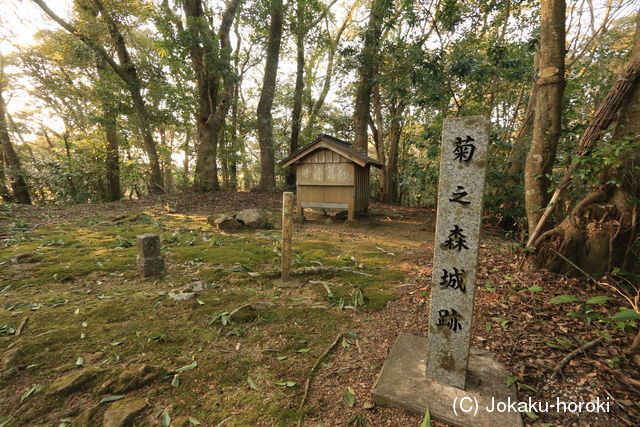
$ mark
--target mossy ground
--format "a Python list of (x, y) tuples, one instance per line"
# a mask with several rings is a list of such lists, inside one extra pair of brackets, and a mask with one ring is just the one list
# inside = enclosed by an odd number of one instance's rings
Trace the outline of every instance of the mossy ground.
[[(297, 410), (308, 371), (339, 331), (359, 333), (353, 319), (381, 309), (395, 296), (394, 287), (402, 281), (405, 275), (389, 253), (419, 244), (404, 236), (386, 236), (383, 243), (374, 236), (358, 238), (341, 224), (331, 228), (297, 226), (294, 242), (294, 268), (321, 265), (345, 270), (302, 277), (313, 282), (297, 289), (275, 289), (269, 275), (279, 269), (279, 212), (274, 212), (276, 229), (225, 235), (208, 228), (205, 216), (187, 213), (169, 214), (151, 205), (146, 211), (116, 217), (107, 213), (81, 217), (67, 216), (65, 220), (33, 227), (20, 218), (11, 218), (10, 237), (0, 248), (0, 324), (17, 330), (24, 319), (28, 319), (20, 335), (10, 334), (2, 338), (2, 348), (20, 348), (20, 355), (11, 363), (17, 370), (1, 380), (0, 416), (11, 417), (17, 426), (27, 423), (58, 423), (99, 402), (100, 397), (88, 394), (56, 403), (36, 419), (29, 408), (45, 405), (41, 392), (24, 397), (33, 386), (46, 385), (64, 373), (81, 368), (76, 364), (116, 367), (132, 363), (160, 364), (170, 370), (197, 362), (197, 368), (180, 373), (178, 387), (171, 386), (173, 375), (133, 394), (142, 394), (156, 410), (172, 405), (172, 414), (192, 416), (206, 425), (214, 425), (231, 416), (235, 425), (272, 424), (289, 425), (299, 418)], [(144, 233), (159, 233), (169, 274), (161, 278), (141, 279), (136, 270), (135, 236)], [(176, 302), (168, 297), (169, 290), (198, 281), (209, 286), (194, 299)], [(216, 315), (233, 310), (250, 302), (260, 308), (238, 311), (225, 326)], [(27, 262), (13, 263), (11, 259), (20, 254), (31, 254)], [(303, 410), (317, 413), (317, 408), (307, 407)], [(365, 304), (358, 302), (359, 291)]]

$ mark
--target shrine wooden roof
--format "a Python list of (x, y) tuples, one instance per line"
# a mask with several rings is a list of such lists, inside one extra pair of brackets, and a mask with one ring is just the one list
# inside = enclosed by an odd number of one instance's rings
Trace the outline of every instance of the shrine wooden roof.
[(284, 167), (288, 167), (315, 151), (322, 148), (328, 149), (341, 155), (360, 166), (372, 165), (378, 168), (383, 168), (384, 164), (354, 149), (346, 142), (332, 136), (325, 134), (319, 134), (315, 140), (279, 162)]

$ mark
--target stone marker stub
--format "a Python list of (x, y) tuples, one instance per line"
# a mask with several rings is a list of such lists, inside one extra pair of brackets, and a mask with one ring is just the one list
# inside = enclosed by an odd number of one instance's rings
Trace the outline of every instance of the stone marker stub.
[(160, 254), (160, 237), (156, 234), (150, 234), (145, 234), (139, 235), (136, 237), (138, 250), (137, 261), (138, 268), (144, 278), (145, 277), (163, 275), (166, 271), (163, 257)]
[(487, 118), (478, 116), (445, 119), (443, 124), (434, 257), (430, 311), (429, 315), (426, 376), (443, 384), (465, 389), (472, 324), (479, 241), (489, 133), (489, 122)]

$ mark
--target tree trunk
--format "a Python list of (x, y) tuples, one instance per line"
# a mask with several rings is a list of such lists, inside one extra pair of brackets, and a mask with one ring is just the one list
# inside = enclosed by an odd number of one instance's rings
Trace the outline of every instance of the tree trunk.
[(364, 44), (361, 60), (359, 81), (357, 87), (354, 109), (354, 123), (355, 141), (354, 148), (362, 153), (367, 154), (368, 150), (368, 134), (367, 130), (370, 113), (370, 104), (372, 88), (374, 79), (375, 63), (378, 52), (378, 46), (381, 33), (381, 28), (386, 6), (385, 0), (372, 0), (369, 22), (365, 31)]
[(115, 113), (107, 110), (104, 116), (105, 121), (104, 125), (106, 145), (106, 162), (107, 194), (108, 200), (112, 202), (120, 200), (121, 196), (120, 179), (120, 174), (118, 144)]
[(227, 144), (225, 131), (223, 126), (220, 132), (219, 139), (218, 143), (220, 148), (220, 158), (222, 181), (222, 188), (229, 189), (229, 169), (228, 165), (229, 159), (229, 152)]
[[(296, 79), (294, 93), (294, 100), (292, 112), (292, 122), (289, 155), (298, 150), (301, 126), (302, 108), (302, 102), (304, 86), (304, 65), (305, 61), (304, 52), (304, 39), (306, 32), (304, 25), (305, 0), (297, 0), (297, 5), (296, 16), (297, 20), (296, 25), (296, 44), (297, 60)], [(294, 190), (296, 181), (295, 172), (295, 168), (291, 167), (286, 170), (286, 187)]]
[(533, 129), (533, 141), (526, 159), (525, 168), (525, 204), (529, 233), (532, 233), (549, 199), (550, 176), (554, 164), (556, 151), (560, 133), (563, 93), (564, 89), (565, 33), (565, 18), (566, 8), (564, 0), (541, 0), (541, 31), (539, 48), (540, 52), (540, 70), (538, 74)]
[(150, 180), (149, 189), (151, 193), (160, 193), (164, 192), (162, 174), (159, 164), (159, 158), (157, 152), (157, 147), (152, 135), (151, 122), (146, 105), (141, 93), (143, 85), (138, 75), (136, 66), (132, 61), (124, 38), (116, 22), (113, 18), (105, 9), (100, 0), (93, 0), (96, 9), (103, 18), (107, 26), (111, 38), (114, 44), (116, 53), (120, 63), (120, 70), (128, 77), (125, 81), (128, 89), (132, 98), (137, 125), (142, 135), (144, 149), (149, 161), (150, 173)]
[(261, 94), (257, 109), (257, 123), (258, 137), (260, 148), (260, 157), (261, 171), (259, 187), (262, 190), (270, 190), (275, 189), (275, 169), (273, 147), (273, 127), (271, 110), (275, 93), (275, 89), (283, 24), (282, 0), (272, 0), (270, 10), (270, 29), (267, 44), (267, 52), (263, 83)]
[(201, 0), (186, 0), (183, 4), (183, 9), (187, 18), (187, 27), (191, 34), (192, 41), (190, 47), (190, 52), (198, 90), (198, 105), (197, 118), (198, 140), (195, 169), (194, 188), (200, 191), (210, 191), (219, 189), (219, 183), (217, 173), (217, 154), (221, 134), (230, 106), (233, 90), (233, 73), (230, 65), (231, 49), (229, 39), (230, 28), (233, 23), (240, 0), (227, 0), (218, 35), (220, 46), (220, 52), (219, 57), (213, 57), (211, 52), (204, 47), (211, 43), (217, 43), (216, 37), (210, 29), (208, 20), (204, 13)]
[[(374, 141), (378, 160), (385, 165), (385, 146), (384, 142), (385, 138), (384, 133), (384, 126), (382, 112), (382, 101), (380, 91), (380, 84), (375, 84), (373, 88), (373, 102), (374, 116), (373, 121), (375, 124), (375, 132), (373, 132)], [(382, 199), (385, 200), (386, 178), (386, 171), (379, 174), (379, 186)], [(374, 75), (378, 73), (377, 65), (374, 69)]]
[[(638, 248), (637, 244), (639, 233), (637, 200), (640, 196), (640, 177), (638, 171), (640, 164), (640, 154), (636, 148), (640, 137), (640, 76), (636, 75), (632, 83), (633, 88), (623, 102), (612, 137), (607, 143), (612, 145), (632, 142), (620, 153), (621, 165), (604, 167), (600, 177), (600, 184), (593, 188), (558, 226), (542, 234), (536, 241), (537, 249), (531, 259), (533, 266), (546, 268), (556, 272), (575, 272), (574, 264), (587, 273), (597, 276), (611, 271), (616, 267), (630, 272), (638, 268)], [(630, 63), (640, 60), (640, 12), (636, 17), (636, 30)]]
[[(105, 133), (105, 161), (107, 188), (106, 199), (111, 202), (120, 200), (121, 196), (120, 178), (119, 147), (117, 133), (117, 118), (115, 106), (112, 101), (112, 97), (105, 93), (100, 93), (101, 97), (103, 120), (102, 126)], [(105, 88), (108, 87), (107, 82), (107, 65), (102, 58), (97, 57), (96, 62), (96, 67), (101, 83)]]
[(3, 150), (0, 150), (0, 197), (4, 201), (9, 203), (13, 201), (13, 197), (10, 192), (6, 184), (5, 166), (4, 155)]
[[(505, 201), (500, 206), (502, 217), (499, 224), (506, 229), (510, 229), (516, 224), (517, 218), (522, 217), (523, 197), (522, 184), (526, 155), (531, 143), (535, 105), (537, 93), (537, 85), (534, 81), (530, 90), (529, 97), (522, 124), (515, 137), (507, 161), (505, 169), (506, 179), (501, 188), (495, 188), (494, 191), (501, 194)], [(539, 68), (539, 56), (537, 52), (534, 58), (534, 70), (537, 76)]]
[[(231, 129), (231, 148), (232, 152), (231, 156), (230, 175), (230, 181), (231, 188), (235, 190), (238, 188), (237, 169), (239, 158), (239, 140), (238, 135), (239, 131), (238, 126), (239, 114), (239, 92), (241, 84), (241, 79), (235, 83), (232, 106), (231, 107), (232, 126)], [(237, 62), (236, 64), (236, 71), (237, 69)]]
[(389, 146), (387, 156), (387, 161), (386, 166), (383, 172), (385, 176), (384, 180), (385, 184), (383, 195), (383, 200), (388, 203), (396, 203), (398, 200), (398, 194), (397, 190), (398, 184), (398, 149), (402, 131), (402, 117), (405, 110), (405, 106), (403, 102), (399, 101), (392, 110), (392, 114), (389, 132)]
[[(531, 86), (526, 109), (524, 115), (524, 119), (520, 128), (514, 139), (510, 153), (507, 162), (506, 172), (509, 177), (507, 183), (511, 185), (515, 186), (522, 182), (522, 177), (527, 150), (531, 142), (537, 92), (537, 82), (533, 82)], [(539, 70), (539, 55), (537, 51), (534, 57), (533, 69), (537, 76)]]
[(18, 156), (13, 147), (10, 137), (7, 124), (6, 106), (2, 91), (5, 85), (4, 64), (4, 59), (0, 55), (0, 147), (4, 157), (4, 162), (6, 167), (5, 172), (9, 178), (14, 200), (19, 203), (24, 204), (31, 204), (31, 200), (28, 187), (25, 178), (25, 174), (23, 170)]
[[(172, 164), (171, 151), (166, 149), (162, 149), (162, 158), (161, 167), (163, 178), (163, 186), (166, 192), (168, 193), (173, 191), (173, 185)], [(171, 146), (167, 144), (166, 128), (163, 125), (159, 127), (160, 140), (160, 144), (162, 148), (165, 148)]]
[(333, 75), (335, 56), (340, 40), (349, 23), (351, 22), (353, 13), (358, 2), (353, 2), (352, 6), (350, 7), (344, 20), (335, 37), (336, 38), (330, 39), (328, 51), (326, 73), (324, 77), (322, 88), (318, 98), (311, 109), (303, 135), (306, 138), (311, 138), (317, 117), (324, 104), (326, 97), (329, 92)]
[[(234, 31), (236, 38), (236, 44), (233, 68), (234, 68), (237, 78), (234, 83), (232, 96), (231, 113), (232, 120), (230, 134), (231, 132), (230, 151), (230, 188), (237, 191), (238, 185), (238, 164), (240, 160), (239, 125), (239, 112), (240, 92), (244, 75), (243, 65), (240, 65), (240, 51), (242, 43), (242, 38), (240, 31), (239, 20), (234, 21)], [(247, 56), (247, 62), (249, 57)]]
[(187, 126), (186, 131), (185, 140), (183, 146), (184, 159), (183, 160), (183, 181), (185, 186), (189, 186), (189, 158), (190, 144), (191, 132), (189, 126)]

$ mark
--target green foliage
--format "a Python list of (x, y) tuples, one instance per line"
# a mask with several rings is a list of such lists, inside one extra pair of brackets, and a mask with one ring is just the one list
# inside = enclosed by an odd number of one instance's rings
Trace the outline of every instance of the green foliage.
[(610, 296), (593, 296), (584, 301), (577, 297), (572, 295), (561, 295), (551, 298), (550, 303), (555, 304), (572, 304), (579, 303), (579, 307), (578, 311), (571, 311), (567, 313), (567, 316), (582, 318), (587, 325), (591, 325), (595, 322), (618, 329), (633, 328), (636, 324), (636, 320), (640, 320), (640, 314), (633, 309), (621, 307), (617, 313), (605, 312), (601, 309), (598, 309), (598, 305), (605, 304), (610, 300)]

